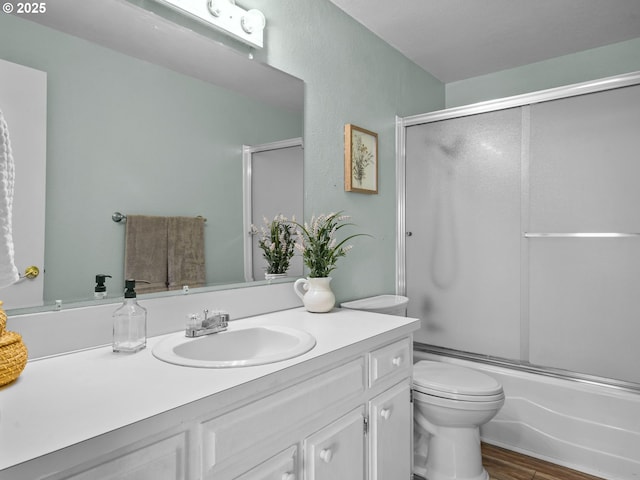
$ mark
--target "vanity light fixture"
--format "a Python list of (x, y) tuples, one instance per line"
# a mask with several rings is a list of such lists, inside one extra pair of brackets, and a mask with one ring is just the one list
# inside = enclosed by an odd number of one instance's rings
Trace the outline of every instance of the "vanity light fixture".
[(266, 22), (265, 16), (260, 10), (254, 9), (246, 10), (236, 4), (234, 0), (155, 0), (156, 2), (164, 4), (181, 13), (185, 13), (199, 21), (215, 28), (242, 42), (257, 48), (263, 48), (263, 33)]
[(244, 31), (249, 34), (263, 30), (266, 24), (266, 19), (263, 13), (259, 10), (255, 9), (248, 10), (241, 18), (241, 26)]

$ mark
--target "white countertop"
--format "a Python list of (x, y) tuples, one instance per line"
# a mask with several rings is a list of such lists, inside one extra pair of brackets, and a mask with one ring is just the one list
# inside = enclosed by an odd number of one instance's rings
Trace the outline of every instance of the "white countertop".
[(0, 389), (0, 471), (7, 468), (187, 404), (234, 388), (375, 337), (384, 336), (391, 338), (408, 334), (420, 327), (418, 320), (351, 310), (336, 309), (328, 314), (311, 314), (302, 309), (292, 309), (234, 321), (231, 326), (279, 325), (302, 329), (315, 336), (317, 343), (312, 350), (296, 358), (261, 366), (220, 369), (208, 369), (177, 366), (155, 359), (151, 350), (164, 336), (149, 338), (146, 350), (133, 354), (114, 354), (108, 346), (31, 361), (17, 381)]

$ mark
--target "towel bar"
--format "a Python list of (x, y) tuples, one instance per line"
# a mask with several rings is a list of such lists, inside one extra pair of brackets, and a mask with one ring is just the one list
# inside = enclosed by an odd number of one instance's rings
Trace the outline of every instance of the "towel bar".
[(639, 237), (640, 233), (606, 232), (586, 232), (564, 233), (538, 233), (526, 232), (522, 235), (526, 238), (616, 238)]
[[(126, 215), (116, 211), (116, 212), (113, 213), (111, 219), (112, 217), (113, 222), (119, 223), (124, 221), (125, 223), (127, 217)], [(196, 218), (202, 218), (206, 223), (207, 219), (201, 216), (196, 216)]]

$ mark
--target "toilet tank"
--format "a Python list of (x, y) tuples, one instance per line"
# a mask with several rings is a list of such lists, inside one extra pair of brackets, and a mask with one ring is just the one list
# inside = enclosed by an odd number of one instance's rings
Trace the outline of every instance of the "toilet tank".
[(406, 317), (407, 311), (408, 297), (397, 295), (380, 295), (342, 303), (340, 308), (360, 310)]

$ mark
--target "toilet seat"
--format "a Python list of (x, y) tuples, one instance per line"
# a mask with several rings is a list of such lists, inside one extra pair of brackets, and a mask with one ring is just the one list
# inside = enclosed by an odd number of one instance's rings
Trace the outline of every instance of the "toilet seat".
[(472, 402), (491, 402), (505, 399), (501, 384), (490, 376), (471, 369), (444, 363), (424, 360), (414, 364), (413, 377), (414, 391), (424, 394), (447, 399)]

